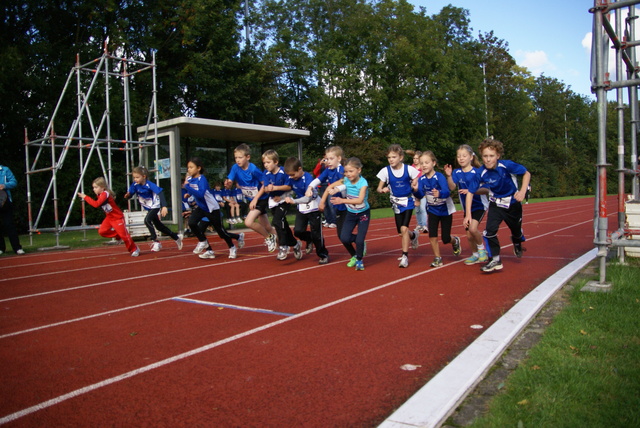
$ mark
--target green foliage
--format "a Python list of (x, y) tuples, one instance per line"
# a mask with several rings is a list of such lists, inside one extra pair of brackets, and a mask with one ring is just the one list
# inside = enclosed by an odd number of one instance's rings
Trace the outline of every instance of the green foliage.
[[(487, 132), (505, 143), (506, 156), (529, 167), (537, 196), (569, 195), (593, 192), (594, 186), (597, 125), (594, 103), (572, 92), (564, 83), (546, 76), (537, 78), (515, 64), (507, 43), (490, 32), (473, 37), (468, 10), (449, 5), (433, 15), (402, 0), (267, 0), (251, 3), (245, 17), (245, 3), (238, 0), (152, 0), (62, 1), (5, 0), (0, 35), (0, 140), (0, 160), (19, 173), (24, 169), (24, 128), (29, 128), (29, 139), (42, 137), (77, 55), (82, 64), (100, 56), (104, 49), (127, 58), (150, 62), (155, 53), (157, 68), (157, 108), (159, 121), (181, 115), (273, 125), (286, 125), (309, 130), (312, 136), (305, 140), (305, 168), (311, 169), (329, 144), (342, 144), (348, 156), (360, 156), (365, 164), (365, 176), (371, 180), (385, 161), (381, 154), (389, 144), (397, 143), (408, 149), (433, 150), (442, 164), (453, 162), (457, 145), (467, 143), (476, 148)], [(131, 117), (135, 127), (146, 123), (152, 84), (151, 74), (139, 73), (130, 82)], [(55, 129), (59, 134), (68, 131), (76, 115), (75, 96), (62, 101)], [(115, 138), (121, 138), (125, 120), (121, 107), (113, 107), (110, 117)], [(609, 127), (607, 158), (617, 157), (615, 126)], [(111, 89), (111, 106), (121, 106), (123, 93), (119, 83)], [(73, 187), (77, 177), (68, 172), (59, 178), (66, 188)], [(92, 106), (104, 104), (104, 88), (97, 86)], [(611, 125), (617, 120), (617, 109), (610, 107), (607, 115)], [(616, 187), (617, 175), (611, 170), (609, 191)], [(17, 197), (18, 211), (26, 212), (25, 199)], [(37, 185), (46, 188), (47, 178), (33, 178)], [(20, 180), (19, 194), (26, 194), (25, 180)], [(246, 39), (244, 24), (249, 25), (250, 37)]]

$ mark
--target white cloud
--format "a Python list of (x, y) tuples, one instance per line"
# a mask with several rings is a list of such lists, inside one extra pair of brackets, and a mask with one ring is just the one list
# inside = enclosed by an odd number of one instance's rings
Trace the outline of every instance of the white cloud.
[(592, 42), (592, 36), (593, 38), (592, 32), (588, 32), (584, 37), (581, 42), (583, 47), (588, 54), (591, 54)]
[(556, 69), (555, 65), (550, 61), (545, 51), (539, 50), (537, 51), (517, 51), (515, 54), (517, 62), (522, 66), (527, 68), (533, 75), (537, 75), (551, 71)]

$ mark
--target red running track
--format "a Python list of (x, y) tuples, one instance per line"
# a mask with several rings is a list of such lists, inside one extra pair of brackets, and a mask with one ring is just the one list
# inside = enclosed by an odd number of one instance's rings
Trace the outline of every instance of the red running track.
[[(453, 257), (450, 246), (443, 246), (445, 266), (436, 269), (428, 268), (434, 256), (424, 234), (419, 249), (410, 251), (410, 267), (403, 269), (397, 267), (401, 244), (392, 219), (373, 220), (367, 237), (368, 247), (364, 272), (345, 267), (348, 256), (332, 230), (324, 229), (332, 263), (319, 266), (315, 254), (278, 262), (255, 233), (247, 234), (247, 244), (234, 261), (227, 258), (226, 245), (217, 237), (209, 236), (218, 258), (204, 261), (191, 253), (196, 240), (187, 240), (181, 252), (168, 240), (159, 254), (144, 249), (138, 259), (131, 258), (122, 245), (0, 258), (0, 396), (0, 422), (13, 426), (376, 426), (483, 332), (470, 326), (488, 327), (521, 298), (555, 272), (593, 247), (593, 198), (530, 204), (524, 208), (525, 254), (521, 259), (514, 258), (507, 229), (500, 230), (504, 271), (487, 274), (462, 262), (469, 252), (464, 238), (462, 258)], [(462, 235), (462, 213), (455, 213), (453, 234)], [(419, 366), (413, 372), (401, 369), (405, 364)]]

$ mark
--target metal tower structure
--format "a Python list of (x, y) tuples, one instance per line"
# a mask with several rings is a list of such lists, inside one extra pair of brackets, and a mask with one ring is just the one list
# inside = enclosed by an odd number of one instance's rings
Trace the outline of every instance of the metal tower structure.
[[(56, 236), (56, 247), (60, 247), (59, 234), (65, 230), (90, 228), (86, 222), (84, 204), (82, 200), (82, 225), (76, 226), (67, 225), (79, 191), (84, 192), (85, 173), (92, 160), (97, 158), (103, 175), (111, 186), (114, 169), (127, 176), (127, 187), (130, 181), (128, 174), (133, 166), (153, 164), (149, 157), (149, 148), (155, 148), (154, 158), (158, 160), (158, 144), (155, 135), (150, 142), (145, 136), (139, 140), (134, 136), (131, 115), (130, 81), (135, 75), (147, 71), (152, 72), (152, 91), (146, 125), (157, 124), (155, 52), (150, 63), (116, 56), (108, 52), (105, 44), (103, 55), (81, 65), (78, 55), (70, 72), (47, 127), (41, 138), (30, 141), (25, 130), (25, 153), (29, 231), (31, 235), (40, 231), (54, 232)], [(111, 102), (112, 83), (119, 82), (122, 90), (124, 124), (120, 138), (114, 136), (111, 120), (112, 109)], [(75, 83), (77, 115), (69, 126), (66, 136), (57, 134), (54, 125), (63, 129), (66, 124), (57, 122), (60, 110), (64, 109), (63, 103), (68, 93), (72, 92)], [(78, 179), (72, 194), (69, 188), (64, 189), (65, 197), (61, 199), (58, 184), (58, 173), (63, 168), (78, 168)], [(32, 176), (43, 173), (51, 173), (49, 183), (41, 200), (34, 200), (32, 189)], [(54, 227), (39, 228), (45, 209), (53, 203)], [(66, 161), (70, 149), (78, 149), (78, 166)], [(125, 152), (125, 165), (112, 163), (114, 152)], [(60, 210), (67, 199), (66, 212), (61, 222)], [(102, 106), (100, 114), (94, 112), (96, 106)], [(37, 210), (35, 220), (32, 214)]]
[[(638, 161), (637, 138), (640, 117), (638, 113), (638, 85), (640, 85), (639, 68), (636, 59), (636, 47), (640, 45), (640, 41), (636, 39), (636, 6), (639, 0), (624, 0), (618, 1), (594, 0), (594, 6), (590, 11), (593, 15), (593, 32), (591, 72), (592, 90), (596, 94), (598, 121), (598, 149), (596, 199), (594, 228), (595, 242), (598, 250), (600, 278), (584, 287), (594, 291), (606, 290), (611, 286), (606, 281), (606, 258), (610, 247), (617, 248), (620, 260), (624, 263), (625, 247), (640, 247), (640, 230), (631, 230), (627, 224), (626, 210), (631, 203), (640, 203), (638, 183)], [(609, 236), (606, 201), (607, 191), (607, 170), (611, 165), (607, 163), (606, 151), (607, 147), (607, 92), (615, 90), (617, 105), (617, 124), (618, 138), (617, 149), (618, 203), (617, 230)], [(609, 70), (609, 52), (612, 46), (615, 50), (615, 79), (612, 79)], [(628, 176), (631, 180), (631, 193), (626, 198), (625, 189), (625, 181)], [(625, 116), (625, 87), (629, 110), (628, 121)], [(629, 153), (628, 162), (625, 166), (625, 152)], [(633, 239), (636, 233), (639, 239)]]

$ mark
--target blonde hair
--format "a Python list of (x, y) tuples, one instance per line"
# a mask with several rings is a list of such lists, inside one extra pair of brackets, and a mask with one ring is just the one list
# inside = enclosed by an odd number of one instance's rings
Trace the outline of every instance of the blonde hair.
[(330, 146), (325, 150), (325, 154), (333, 153), (336, 157), (340, 157), (342, 160), (344, 157), (344, 153), (343, 149), (339, 146)]
[(398, 144), (391, 144), (387, 149), (386, 153), (387, 157), (390, 153), (395, 153), (399, 155), (400, 157), (404, 158), (404, 151), (402, 147)]
[(423, 152), (422, 153), (420, 157), (420, 158), (425, 157), (425, 156), (429, 158), (433, 161), (436, 166), (437, 164), (437, 159), (435, 155), (432, 151), (428, 150)]
[(461, 144), (457, 149), (457, 151), (465, 150), (466, 151), (472, 156), (471, 165), (476, 168), (481, 166), (482, 164), (475, 153), (470, 145), (466, 144)]
[(356, 157), (351, 157), (350, 159), (349, 157), (345, 163), (345, 166), (350, 166), (355, 168), (362, 169), (363, 167), (363, 165), (360, 159)]
[(92, 183), (92, 184), (102, 188), (106, 191), (115, 199), (116, 197), (115, 193), (112, 191), (107, 183), (106, 179), (103, 177), (97, 177)]
[(251, 154), (251, 150), (249, 146), (247, 144), (243, 143), (239, 145), (234, 149), (234, 154), (235, 152), (239, 152), (241, 153), (245, 156), (250, 156)]
[(278, 163), (279, 161), (279, 157), (278, 153), (274, 150), (267, 150), (262, 154), (262, 158), (263, 160), (266, 159), (272, 160), (273, 162)]

